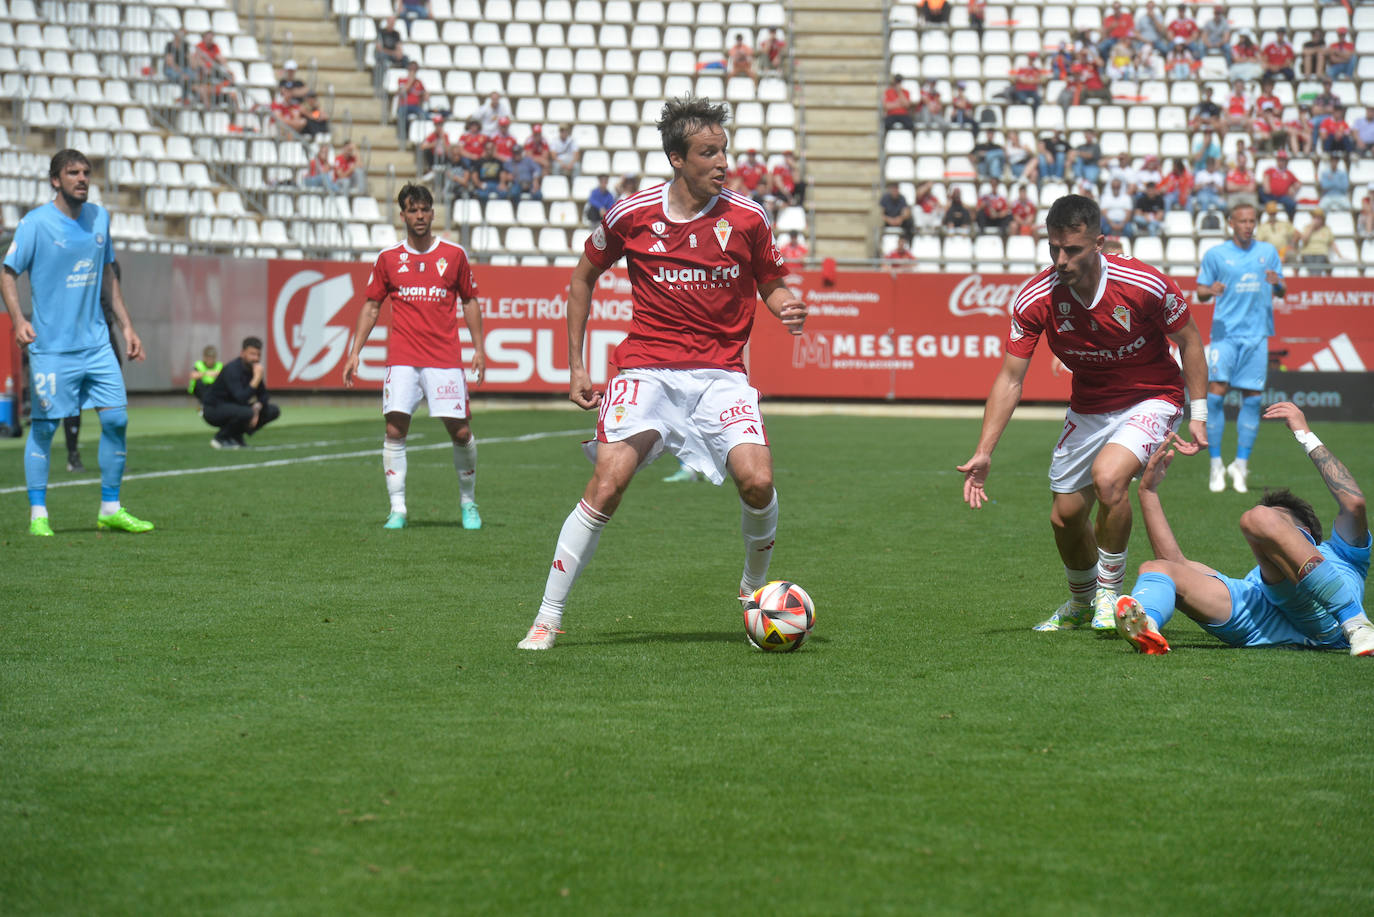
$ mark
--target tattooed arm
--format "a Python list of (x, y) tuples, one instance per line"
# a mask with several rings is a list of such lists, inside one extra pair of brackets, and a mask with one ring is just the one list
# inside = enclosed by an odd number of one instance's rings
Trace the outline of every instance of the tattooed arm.
[[(1368, 524), (1365, 497), (1352, 475), (1340, 460), (1324, 445), (1318, 445), (1308, 453), (1338, 505), (1340, 511), (1332, 529), (1348, 543), (1354, 545), (1364, 545)], [(1279, 402), (1266, 409), (1264, 418), (1284, 420), (1301, 442), (1311, 433), (1301, 409), (1288, 402)]]

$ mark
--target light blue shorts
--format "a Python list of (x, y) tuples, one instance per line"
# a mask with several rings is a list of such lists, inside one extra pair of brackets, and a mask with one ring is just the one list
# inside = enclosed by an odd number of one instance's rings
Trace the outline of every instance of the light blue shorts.
[(1268, 355), (1268, 337), (1246, 338), (1229, 338), (1212, 342), (1208, 348), (1208, 381), (1226, 383), (1234, 389), (1263, 392), (1267, 377)]
[(87, 350), (52, 354), (30, 354), (31, 386), (31, 415), (33, 419), (59, 419), (75, 415), (85, 408), (123, 407), (127, 405), (127, 396), (121, 369), (111, 345), (104, 344)]
[(1204, 630), (1231, 646), (1249, 648), (1285, 646), (1316, 648), (1349, 647), (1344, 639), (1328, 644), (1319, 644), (1294, 627), (1278, 607), (1267, 599), (1261, 586), (1248, 579), (1237, 579), (1213, 572), (1212, 575), (1227, 586), (1231, 600), (1231, 617), (1223, 624), (1201, 624)]

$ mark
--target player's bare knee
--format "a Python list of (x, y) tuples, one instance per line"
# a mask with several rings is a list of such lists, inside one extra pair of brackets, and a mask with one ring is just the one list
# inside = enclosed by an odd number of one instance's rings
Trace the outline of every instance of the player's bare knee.
[(1282, 531), (1292, 528), (1293, 523), (1286, 514), (1272, 507), (1266, 506), (1255, 506), (1243, 513), (1240, 519), (1240, 529), (1247, 539), (1253, 541), (1269, 540)]
[(741, 499), (748, 504), (757, 508), (762, 508), (767, 506), (773, 498), (774, 489), (771, 472), (765, 470), (737, 478), (736, 482)]
[(1152, 573), (1156, 573), (1169, 574), (1172, 565), (1168, 561), (1153, 560), (1146, 560), (1140, 565), (1139, 574)]

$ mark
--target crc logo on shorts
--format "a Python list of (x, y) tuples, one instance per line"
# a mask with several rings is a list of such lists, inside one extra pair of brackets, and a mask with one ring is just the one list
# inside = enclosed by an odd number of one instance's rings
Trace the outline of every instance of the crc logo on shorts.
[(316, 381), (336, 370), (345, 355), (351, 330), (347, 325), (331, 323), (337, 315), (354, 297), (353, 279), (347, 274), (330, 277), (316, 270), (306, 269), (297, 272), (286, 280), (272, 305), (271, 311), (273, 342), (281, 362), (287, 369), (289, 381)]
[(753, 406), (742, 399), (736, 402), (736, 404), (720, 412), (719, 419), (722, 422), (730, 422), (742, 419), (753, 419), (756, 417)]
[(436, 391), (436, 395), (441, 398), (448, 398), (461, 401), (465, 393), (462, 386), (451, 384), (445, 384), (437, 387)]

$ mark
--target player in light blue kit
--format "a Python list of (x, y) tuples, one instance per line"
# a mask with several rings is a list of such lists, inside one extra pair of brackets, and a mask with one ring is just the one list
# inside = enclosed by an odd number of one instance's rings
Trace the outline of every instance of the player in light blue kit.
[[(98, 453), (101, 476), (101, 495), (97, 528), (139, 533), (153, 530), (153, 524), (136, 518), (120, 505), (120, 489), (126, 460), (127, 399), (123, 379), (100, 302), (102, 284), (109, 288), (113, 312), (125, 341), (128, 359), (145, 360), (141, 342), (133, 328), (113, 268), (114, 255), (108, 211), (87, 201), (91, 165), (82, 153), (67, 148), (52, 156), (49, 179), (56, 193), (54, 201), (28, 212), (19, 224), (0, 271), (0, 292), (14, 325), (17, 343), (28, 346), (32, 381), (30, 430), (24, 453), (25, 473), (31, 510), (31, 535), (53, 536), (45, 501), (52, 439), (62, 419), (94, 406), (102, 425)], [(28, 270), (32, 292), (32, 324), (21, 312), (16, 278)]]
[(1282, 646), (1348, 650), (1354, 656), (1374, 657), (1374, 627), (1362, 606), (1372, 553), (1365, 497), (1347, 469), (1310, 430), (1300, 409), (1285, 401), (1268, 407), (1264, 418), (1284, 421), (1308, 454), (1339, 507), (1330, 538), (1323, 542), (1321, 520), (1311, 505), (1286, 489), (1267, 491), (1263, 500), (1240, 517), (1240, 530), (1259, 564), (1242, 578), (1231, 578), (1183, 554), (1165, 517), (1157, 490), (1176, 451), (1172, 448), (1158, 448), (1140, 477), (1139, 496), (1141, 511), (1156, 559), (1143, 564), (1131, 594), (1117, 599), (1116, 628), (1139, 652), (1159, 656), (1170, 650), (1161, 630), (1177, 607), (1215, 637), (1232, 646), (1242, 648)]
[[(1197, 281), (1197, 300), (1202, 303), (1216, 296), (1208, 353), (1208, 440), (1211, 462), (1209, 485), (1212, 492), (1224, 491), (1228, 474), (1236, 492), (1247, 492), (1248, 460), (1257, 436), (1268, 361), (1268, 337), (1274, 333), (1273, 298), (1285, 296), (1280, 258), (1274, 245), (1253, 239), (1258, 210), (1248, 203), (1234, 206), (1228, 218), (1233, 238), (1205, 253)], [(1221, 449), (1225, 423), (1223, 399), (1229, 388), (1240, 389), (1242, 397), (1237, 424), (1238, 441), (1236, 459), (1228, 466), (1223, 463)]]

